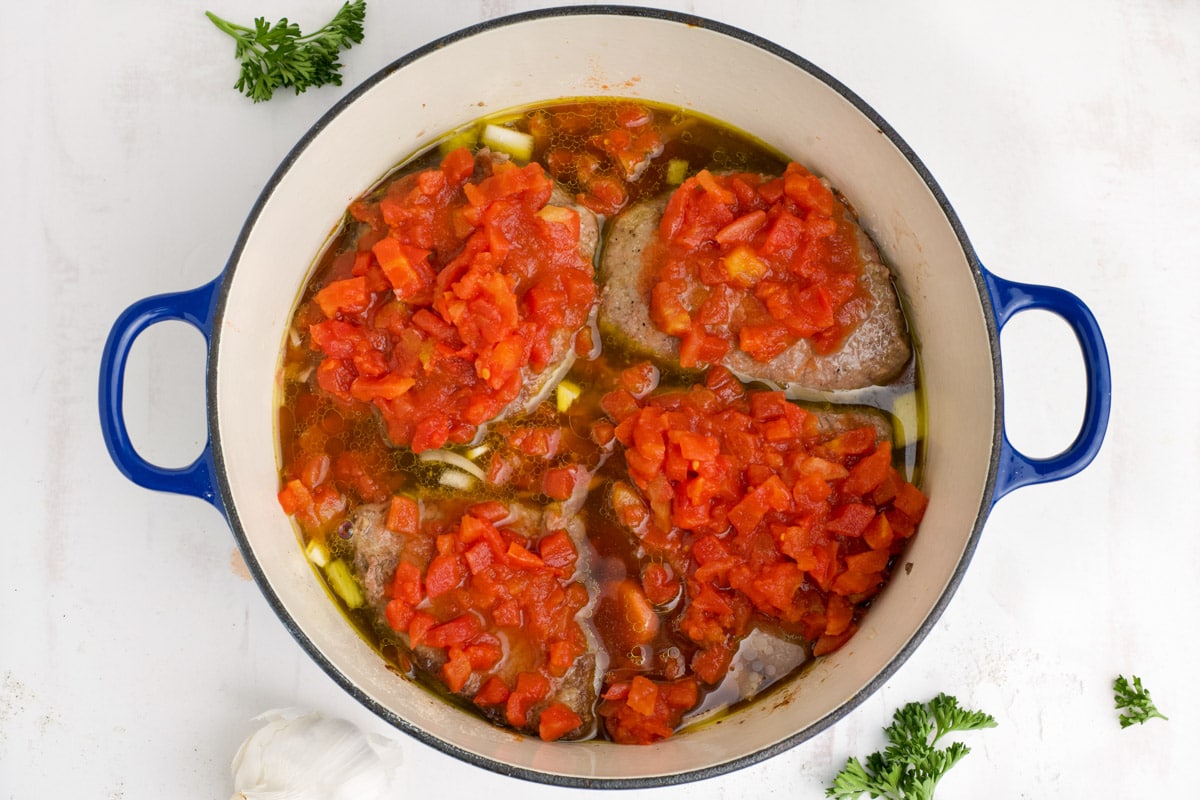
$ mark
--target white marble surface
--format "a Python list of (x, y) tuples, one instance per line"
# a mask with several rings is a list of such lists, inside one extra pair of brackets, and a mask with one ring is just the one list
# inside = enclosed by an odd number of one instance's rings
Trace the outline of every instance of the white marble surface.
[[(1106, 446), (1092, 467), (1069, 481), (1020, 490), (997, 504), (960, 590), (927, 641), (882, 689), (835, 727), (793, 750), (745, 770), (682, 788), (621, 792), (635, 797), (817, 798), (847, 756), (875, 750), (894, 707), (944, 690), (997, 716), (999, 728), (968, 737), (975, 751), (944, 780), (938, 798), (1195, 797), (1190, 768), (1200, 748), (1195, 666), (1200, 659), (1200, 527), (1192, 505), (1200, 473), (1196, 359), (1200, 192), (1200, 5), (1188, 0), (724, 2), (698, 0), (662, 6), (711, 17), (771, 39), (825, 68), (872, 104), (920, 155), (955, 206), (984, 264), (1004, 278), (1066, 286), (1090, 304), (1106, 333), (1113, 371), (1113, 413)], [(259, 190), (293, 142), (348, 89), (409, 50), (474, 22), (544, 5), (513, 0), (370, 1), (366, 42), (346, 54), (346, 84), (255, 106), (230, 89), (237, 69), (229, 46), (202, 15), (206, 7), (231, 18), (287, 15), (306, 27), (323, 23), (338, 3), (327, 0), (211, 0), (192, 2), (45, 0), (7, 5), (0, 33), (0, 219), (5, 243), (0, 488), (5, 516), (0, 593), (0, 798), (225, 798), (233, 790), (228, 765), (254, 714), (287, 704), (312, 707), (387, 734), (388, 728), (343, 693), (301, 652), (236, 563), (233, 540), (221, 516), (199, 501), (143, 491), (120, 476), (106, 455), (96, 419), (96, 375), (101, 344), (115, 316), (136, 298), (204, 283), (218, 273)], [(146, 455), (169, 465), (189, 462), (204, 440), (202, 338), (179, 323), (146, 333), (131, 359), (126, 408), (136, 442)], [(1050, 455), (1071, 440), (1082, 403), (1082, 368), (1066, 326), (1045, 315), (1027, 314), (1005, 331), (1010, 435), (1032, 455)], [(523, 783), (464, 765), (404, 737), (407, 791), (459, 796), (583, 797), (587, 792)], [(1170, 719), (1122, 731), (1112, 708), (1111, 681), (1117, 673), (1140, 673)]]

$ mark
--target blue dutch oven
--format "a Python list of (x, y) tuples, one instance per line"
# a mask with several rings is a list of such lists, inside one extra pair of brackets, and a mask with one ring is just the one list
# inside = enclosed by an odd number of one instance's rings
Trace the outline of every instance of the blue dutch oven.
[[(346, 691), (394, 726), (460, 759), (509, 775), (561, 785), (624, 788), (685, 782), (736, 769), (792, 747), (835, 723), (889, 678), (921, 642), (950, 600), (966, 569), (992, 505), (1015, 488), (1070, 477), (1089, 464), (1100, 447), (1110, 414), (1110, 376), (1104, 340), (1094, 317), (1077, 297), (1059, 288), (1010, 282), (982, 268), (957, 217), (927, 169), (893, 129), (851, 91), (808, 61), (763, 39), (709, 20), (662, 11), (623, 7), (577, 7), (520, 14), (466, 29), (406, 55), (348, 94), (301, 139), (277, 170), (254, 205), (223, 272), (199, 289), (138, 300), (116, 320), (104, 351), (100, 376), (100, 415), (105, 438), (117, 468), (142, 487), (201, 498), (225, 516), (259, 587), (300, 646)], [(926, 415), (924, 489), (931, 500), (921, 529), (904, 554), (906, 569), (898, 570), (850, 642), (768, 697), (662, 743), (631, 749), (605, 742), (547, 743), (502, 731), (396, 676), (341, 615), (305, 556), (295, 530), (275, 500), (279, 486), (275, 424), (280, 357), (295, 303), (311, 267), (350, 201), (407, 156), (479, 116), (557, 98), (606, 95), (640, 97), (694, 109), (740, 127), (826, 177), (852, 202), (894, 273), (920, 357)], [(178, 470), (147, 463), (132, 446), (122, 414), (123, 373), (130, 347), (142, 330), (164, 320), (182, 320), (202, 331), (208, 343), (207, 383), (208, 441), (197, 461)], [(1066, 321), (1078, 339), (1085, 367), (1086, 399), (1081, 430), (1065, 452), (1050, 458), (1029, 458), (1010, 445), (1005, 430), (999, 332), (1016, 314), (1032, 309), (1046, 310)]]

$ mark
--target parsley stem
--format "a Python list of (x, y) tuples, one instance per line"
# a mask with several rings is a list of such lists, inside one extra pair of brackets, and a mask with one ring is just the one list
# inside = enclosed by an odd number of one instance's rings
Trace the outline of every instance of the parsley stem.
[(205, 14), (219, 29), (236, 38), (242, 38), (240, 34), (247, 33), (253, 33), (252, 29), (229, 22), (214, 14), (210, 11), (206, 11)]

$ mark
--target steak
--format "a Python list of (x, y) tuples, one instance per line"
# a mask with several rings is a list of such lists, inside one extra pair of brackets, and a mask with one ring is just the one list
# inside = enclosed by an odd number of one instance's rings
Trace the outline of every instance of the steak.
[[(371, 624), (382, 637), (408, 642), (408, 637), (392, 629), (385, 616), (393, 576), (401, 558), (426, 566), (436, 553), (434, 536), (400, 534), (385, 527), (388, 504), (359, 505), (348, 517), (350, 535), (346, 541), (352, 549), (351, 568), (363, 590), (366, 611)], [(563, 703), (583, 720), (577, 736), (590, 736), (596, 725), (594, 708), (599, 677), (594, 653), (590, 650), (580, 655), (561, 677), (550, 679), (550, 694), (530, 708), (527, 732), (537, 733), (537, 721), (542, 710), (554, 703)], [(544, 508), (530, 503), (509, 503), (510, 516), (502, 525), (534, 540), (550, 530), (565, 529), (576, 543), (583, 541), (585, 535), (581, 518), (576, 515), (578, 501), (574, 498), (563, 504), (553, 503)], [(498, 630), (489, 631), (508, 642), (504, 659), (489, 672), (475, 671), (457, 694), (469, 702), (489, 677), (498, 676), (511, 686), (519, 673), (536, 671), (542, 666), (543, 652), (518, 637), (510, 637)], [(446, 497), (443, 502), (426, 497), (421, 504), (422, 523), (458, 520), (467, 506), (460, 498)], [(406, 648), (417, 670), (432, 677), (438, 676), (448, 659), (446, 648), (419, 645)], [(478, 707), (479, 712), (497, 724), (508, 726), (504, 705), (497, 707)], [(576, 572), (577, 580), (588, 581), (586, 563), (581, 563)], [(580, 546), (581, 562), (586, 562), (586, 549)], [(587, 607), (578, 616), (590, 613)]]
[[(793, 388), (820, 391), (850, 390), (885, 384), (900, 374), (911, 356), (911, 344), (889, 269), (882, 261), (879, 252), (846, 205), (837, 199), (835, 213), (852, 222), (856, 231), (861, 262), (860, 282), (868, 306), (862, 319), (837, 351), (827, 354), (815, 353), (809, 341), (803, 338), (770, 361), (760, 362), (738, 348), (731, 349), (721, 362), (744, 380), (767, 380)], [(679, 340), (659, 330), (650, 316), (650, 294), (654, 281), (644, 260), (658, 234), (660, 221), (670, 193), (631, 206), (611, 221), (598, 269), (603, 289), (598, 317), (601, 331), (637, 353), (655, 359), (673, 361), (678, 359)]]
[[(524, 379), (521, 391), (492, 421), (498, 421), (512, 416), (532, 412), (554, 389), (575, 363), (576, 355), (574, 343), (578, 328), (560, 327), (550, 332), (550, 342), (554, 354), (547, 366), (537, 373), (527, 364), (523, 370)], [(579, 252), (588, 263), (593, 263), (599, 240), (599, 223), (595, 214), (585, 207), (575, 203), (556, 182), (548, 205), (569, 208), (578, 214), (580, 222)], [(595, 324), (598, 306), (593, 306), (586, 325)]]

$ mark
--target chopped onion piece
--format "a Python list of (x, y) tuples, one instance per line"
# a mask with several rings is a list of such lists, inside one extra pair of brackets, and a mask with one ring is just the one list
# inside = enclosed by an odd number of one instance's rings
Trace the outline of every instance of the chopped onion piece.
[(475, 482), (475, 478), (468, 474), (459, 470), (452, 468), (447, 468), (438, 479), (441, 485), (460, 490), (466, 490), (472, 488)]
[(893, 443), (896, 448), (901, 449), (913, 442), (918, 441), (921, 437), (919, 407), (919, 400), (915, 392), (908, 392), (895, 398), (892, 410), (893, 424)]
[(523, 132), (493, 124), (487, 124), (484, 129), (481, 138), (482, 143), (494, 150), (505, 153), (520, 161), (528, 161), (532, 158), (534, 141), (533, 136)]
[(323, 567), (327, 565), (329, 561), (329, 554), (327, 549), (323, 543), (314, 539), (308, 545), (306, 549), (306, 553), (310, 561), (319, 567)]
[[(538, 378), (541, 382), (541, 387), (536, 394), (525, 402), (523, 408), (526, 413), (531, 413), (549, 397), (559, 383), (569, 372), (576, 360), (576, 354), (572, 348), (557, 366), (543, 372)], [(510, 404), (510, 409), (516, 404), (514, 400), (514, 404)]]
[(439, 153), (444, 156), (453, 151), (461, 147), (465, 147), (473, 149), (478, 142), (478, 132), (476, 128), (470, 127), (456, 132), (439, 144)]
[(329, 563), (325, 568), (326, 579), (336, 594), (343, 600), (347, 607), (353, 609), (362, 607), (365, 602), (365, 597), (347, 563), (340, 558)]
[(556, 387), (556, 404), (557, 410), (561, 413), (565, 413), (575, 401), (579, 398), (582, 393), (581, 387), (572, 381), (563, 379)]
[(687, 160), (675, 158), (673, 158), (668, 161), (666, 172), (666, 182), (670, 185), (681, 185), (686, 178), (689, 165)]
[(491, 451), (491, 445), (485, 443), (472, 448), (466, 452), (465, 456), (473, 461)]
[(434, 450), (420, 453), (418, 459), (424, 462), (439, 462), (458, 468), (480, 480), (484, 479), (485, 475), (481, 468), (465, 457), (456, 453), (445, 450)]

